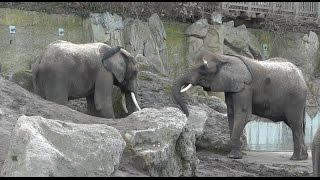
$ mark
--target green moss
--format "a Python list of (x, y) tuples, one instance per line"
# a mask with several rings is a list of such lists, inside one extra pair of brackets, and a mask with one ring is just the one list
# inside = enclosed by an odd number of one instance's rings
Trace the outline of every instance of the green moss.
[(149, 77), (142, 74), (139, 76), (139, 80), (150, 81), (154, 80), (153, 79)]
[(58, 14), (52, 15), (46, 13), (31, 11), (25, 11), (16, 9), (4, 8), (0, 8), (0, 15), (4, 18), (0, 18), (0, 24), (5, 25), (13, 25), (13, 24), (17, 26), (59, 26), (63, 25), (66, 28), (71, 28), (77, 26), (82, 26), (82, 17), (69, 15), (62, 15)]
[(12, 161), (18, 161), (18, 159), (17, 155), (12, 155), (11, 157)]
[(138, 66), (138, 70), (141, 71), (146, 71), (147, 69), (147, 65), (145, 64), (139, 64)]
[(171, 94), (171, 86), (169, 85), (164, 85), (163, 87), (163, 91), (167, 94)]
[(32, 76), (32, 72), (29, 70), (25, 70), (27, 71), (20, 71), (16, 72), (13, 76), (13, 81), (22, 87), (26, 89), (31, 92), (33, 92), (33, 87)]
[(186, 55), (187, 45), (187, 41), (186, 37), (184, 33), (186, 29), (190, 24), (183, 23), (163, 22), (165, 28), (166, 34), (166, 44), (168, 52), (168, 61), (169, 67), (171, 67), (169, 74), (169, 76), (174, 77), (176, 77), (176, 73), (177, 74), (181, 73), (181, 70), (186, 69), (188, 65)]

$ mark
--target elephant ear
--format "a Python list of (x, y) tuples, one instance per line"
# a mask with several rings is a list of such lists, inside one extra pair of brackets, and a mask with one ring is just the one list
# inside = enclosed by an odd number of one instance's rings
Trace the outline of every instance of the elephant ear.
[(222, 55), (220, 59), (220, 63), (219, 61), (216, 66), (217, 68), (217, 72), (214, 77), (213, 83), (210, 86), (212, 91), (231, 92), (239, 92), (244, 89), (244, 88), (246, 84), (250, 84), (252, 81), (252, 76), (250, 71), (247, 66), (243, 61), (238, 58), (230, 57), (231, 56)]
[(105, 54), (102, 60), (102, 63), (105, 68), (114, 75), (117, 80), (121, 83), (124, 80), (126, 71), (126, 64), (124, 56), (123, 57), (122, 53), (118, 53), (121, 49), (120, 45), (116, 47), (113, 47), (108, 50)]

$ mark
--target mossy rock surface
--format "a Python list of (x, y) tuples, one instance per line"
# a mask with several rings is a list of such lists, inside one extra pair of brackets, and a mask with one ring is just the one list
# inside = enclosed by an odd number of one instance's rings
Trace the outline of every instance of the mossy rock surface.
[(34, 93), (33, 92), (33, 87), (32, 76), (32, 72), (29, 70), (22, 70), (24, 71), (19, 71), (13, 74), (14, 75), (10, 78), (12, 78), (11, 80), (19, 85), (30, 92)]

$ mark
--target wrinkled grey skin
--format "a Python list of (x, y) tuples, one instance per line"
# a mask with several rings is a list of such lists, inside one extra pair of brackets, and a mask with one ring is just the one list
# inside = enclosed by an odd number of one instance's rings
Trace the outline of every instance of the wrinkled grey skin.
[(33, 84), (35, 93), (39, 95), (43, 98), (63, 105), (67, 104), (69, 100), (85, 97), (87, 98), (88, 114), (101, 117), (110, 118), (114, 118), (114, 112), (112, 104), (112, 95), (113, 85), (118, 86), (125, 95), (128, 111), (131, 113), (136, 110), (131, 99), (130, 92), (137, 93), (137, 70), (136, 63), (133, 57), (129, 57), (119, 51), (121, 47), (111, 47), (103, 43), (74, 44), (69, 42), (59, 40), (49, 44), (43, 52), (32, 66)]
[[(195, 65), (189, 69), (173, 83), (172, 89), (173, 97), (180, 106), (183, 111), (188, 117), (189, 113), (180, 91), (182, 86), (186, 86), (189, 84), (202, 86), (205, 91), (225, 92), (225, 96), (230, 133), (230, 139), (231, 151), (227, 157), (237, 159), (242, 158), (242, 154), (240, 150), (241, 144), (240, 137), (246, 124), (247, 124), (249, 115), (253, 114), (270, 119), (275, 122), (284, 121), (291, 129), (293, 133), (294, 148), (294, 152), (290, 159), (293, 160), (303, 160), (308, 158), (307, 149), (304, 142), (305, 128), (305, 119), (304, 115), (306, 103), (307, 87), (300, 70), (293, 64), (282, 58), (274, 58), (264, 61), (258, 61), (241, 56), (237, 57), (225, 55), (216, 55), (208, 51), (202, 50), (197, 57)], [(207, 61), (207, 66), (204, 62), (203, 59)]]
[(312, 146), (311, 144), (312, 157), (313, 173), (314, 176), (316, 177), (320, 177), (320, 126), (319, 126), (315, 135), (313, 139)]

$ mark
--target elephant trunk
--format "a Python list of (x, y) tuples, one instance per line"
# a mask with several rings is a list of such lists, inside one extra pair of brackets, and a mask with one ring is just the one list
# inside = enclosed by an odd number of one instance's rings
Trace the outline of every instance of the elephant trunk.
[[(189, 116), (189, 112), (187, 108), (186, 104), (182, 98), (181, 87), (187, 84), (191, 84), (186, 82), (190, 81), (189, 80), (188, 75), (188, 73), (185, 73), (184, 75), (179, 78), (173, 83), (172, 90), (173, 96), (175, 100), (181, 108), (182, 110), (186, 115), (187, 116)], [(184, 89), (186, 89), (185, 87)]]

